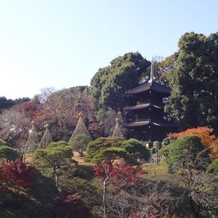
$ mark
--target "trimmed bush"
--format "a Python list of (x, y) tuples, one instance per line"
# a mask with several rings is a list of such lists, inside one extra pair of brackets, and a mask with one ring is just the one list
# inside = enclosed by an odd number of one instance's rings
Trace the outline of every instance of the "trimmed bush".
[(161, 147), (162, 147), (160, 142), (158, 141), (154, 141), (153, 143), (153, 147), (154, 147), (159, 150)]

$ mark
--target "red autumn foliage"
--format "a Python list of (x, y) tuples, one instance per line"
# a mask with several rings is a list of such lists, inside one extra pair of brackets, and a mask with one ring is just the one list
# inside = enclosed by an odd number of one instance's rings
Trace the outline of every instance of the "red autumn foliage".
[[(120, 161), (112, 165), (109, 162), (105, 161), (103, 163), (95, 166), (95, 175), (102, 180), (104, 186), (103, 193), (103, 201), (104, 203), (109, 201), (110, 205), (110, 200), (113, 202), (119, 202), (118, 208), (122, 211), (125, 207), (125, 203), (122, 202), (128, 202), (128, 197), (124, 196), (121, 194), (129, 190), (133, 190), (135, 187), (135, 191), (139, 191), (137, 195), (135, 192), (135, 199), (139, 199), (137, 206), (133, 203), (132, 208), (129, 204), (128, 208), (130, 209), (128, 218), (151, 218), (155, 217), (164, 218), (171, 218), (168, 215), (169, 209), (172, 202), (170, 196), (167, 192), (162, 192), (161, 188), (155, 189), (159, 186), (155, 186), (154, 183), (150, 183), (151, 181), (143, 179), (142, 175), (147, 174), (147, 171), (143, 170), (141, 166), (133, 166), (123, 161)], [(113, 191), (105, 193), (105, 186), (113, 188), (109, 190)], [(146, 189), (148, 192), (145, 198), (140, 195), (141, 191), (146, 193)], [(156, 191), (160, 191), (163, 195), (160, 194)], [(131, 195), (133, 192), (128, 193)], [(112, 204), (111, 206), (113, 207), (113, 203)], [(144, 187), (144, 189), (140, 188)]]
[(110, 178), (110, 184), (111, 184), (116, 188), (121, 188), (126, 185), (131, 185), (144, 182), (144, 181), (141, 177), (141, 175), (149, 173), (147, 171), (143, 170), (141, 166), (132, 166), (131, 164), (127, 163), (124, 161), (120, 161), (112, 165), (107, 161), (105, 161), (100, 164), (97, 164), (94, 168), (96, 177), (97, 177), (104, 180), (108, 177)]
[(210, 153), (212, 157), (213, 160), (218, 159), (218, 140), (217, 139), (213, 141), (212, 144), (210, 151)]
[(15, 191), (19, 192), (20, 188), (29, 188), (32, 183), (35, 182), (35, 176), (33, 173), (34, 168), (35, 170), (35, 166), (33, 165), (28, 166), (19, 159), (16, 159), (18, 160), (8, 162), (4, 162), (1, 164), (0, 177), (0, 183), (3, 188), (3, 191), (8, 191), (10, 187), (15, 189)]
[(24, 113), (26, 117), (28, 117), (32, 119), (33, 119), (38, 115), (39, 111), (38, 105), (32, 102), (26, 102), (22, 103), (22, 104), (18, 106), (18, 111)]
[(204, 127), (197, 127), (199, 128), (186, 129), (188, 130), (178, 133), (178, 138), (182, 138), (183, 136), (190, 135), (194, 134), (199, 136), (201, 139), (202, 144), (206, 147), (204, 148), (211, 148), (212, 144), (216, 137), (215, 136), (213, 133), (213, 129), (212, 128)]
[(178, 137), (178, 133), (168, 133), (167, 136), (168, 138), (173, 139), (177, 139)]
[(49, 125), (49, 130), (53, 140), (56, 141), (63, 140), (68, 141), (72, 134), (72, 130), (76, 128), (75, 127), (78, 121), (78, 115), (82, 113), (82, 118), (89, 130), (91, 135), (94, 134), (100, 130), (100, 127), (95, 117), (96, 112), (92, 110), (92, 105), (90, 97), (88, 97), (86, 93), (83, 93), (83, 91), (75, 88), (76, 89), (61, 91), (53, 94), (49, 96), (46, 100), (39, 108), (38, 112), (34, 118), (35, 123), (38, 125), (39, 130), (44, 130), (44, 125), (47, 124)]

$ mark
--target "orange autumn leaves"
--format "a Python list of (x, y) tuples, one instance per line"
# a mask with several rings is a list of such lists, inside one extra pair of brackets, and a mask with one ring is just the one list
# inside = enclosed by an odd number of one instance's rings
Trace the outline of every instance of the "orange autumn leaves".
[(206, 147), (205, 148), (209, 149), (210, 153), (212, 157), (212, 159), (217, 159), (218, 157), (218, 141), (216, 137), (213, 133), (214, 130), (212, 128), (206, 127), (196, 127), (198, 128), (194, 128), (188, 129), (179, 133), (170, 133), (167, 135), (169, 138), (178, 139), (188, 135), (198, 135), (201, 139), (202, 144)]

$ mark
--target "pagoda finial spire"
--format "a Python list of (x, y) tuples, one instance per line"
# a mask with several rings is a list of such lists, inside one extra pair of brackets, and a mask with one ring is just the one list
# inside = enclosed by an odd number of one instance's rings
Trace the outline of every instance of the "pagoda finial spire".
[(153, 60), (153, 56), (152, 59), (151, 64), (150, 77), (149, 82), (152, 82), (154, 77), (154, 69)]

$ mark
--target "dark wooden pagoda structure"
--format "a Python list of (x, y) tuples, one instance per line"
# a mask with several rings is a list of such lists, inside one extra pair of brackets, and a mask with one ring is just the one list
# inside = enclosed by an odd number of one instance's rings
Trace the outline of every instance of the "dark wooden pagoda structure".
[(132, 97), (134, 101), (133, 105), (124, 107), (125, 117), (125, 122), (123, 125), (124, 128), (127, 128), (128, 132), (128, 138), (133, 137), (131, 138), (136, 138), (141, 141), (161, 141), (165, 138), (167, 133), (172, 132), (176, 132), (177, 130), (176, 126), (173, 123), (173, 121), (169, 115), (164, 112), (164, 106), (170, 94), (171, 89), (158, 83), (153, 80), (154, 76), (153, 64), (152, 62), (151, 69), (150, 80), (132, 89), (126, 91), (127, 96)]

